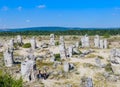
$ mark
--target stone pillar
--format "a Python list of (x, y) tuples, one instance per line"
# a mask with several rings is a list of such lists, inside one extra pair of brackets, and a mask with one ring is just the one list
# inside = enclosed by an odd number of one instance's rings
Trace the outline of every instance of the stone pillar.
[(36, 41), (34, 36), (30, 41), (31, 45), (31, 47), (33, 50), (36, 49)]
[(64, 72), (67, 72), (65, 73), (69, 72), (69, 63), (68, 62), (64, 62), (63, 68)]
[(65, 59), (67, 55), (66, 52), (65, 44), (64, 41), (64, 37), (62, 36), (60, 36), (60, 42), (59, 40), (60, 44), (59, 47), (60, 55), (61, 59)]
[(6, 67), (11, 67), (13, 64), (14, 63), (13, 58), (13, 51), (12, 51), (8, 49), (3, 53), (4, 58), (4, 62)]
[(75, 47), (78, 48), (79, 46), (79, 42), (76, 42)]
[(54, 34), (50, 34), (50, 44), (51, 46), (55, 46), (55, 38)]
[(21, 63), (21, 74), (24, 81), (34, 81), (36, 78), (35, 73), (36, 69), (36, 65), (35, 61), (28, 59), (24, 61)]
[(60, 46), (59, 44), (59, 48), (60, 54), (61, 59), (66, 59), (66, 51), (65, 46), (61, 44)]
[(85, 47), (89, 47), (89, 38), (86, 34), (85, 37)]
[(69, 57), (72, 57), (73, 53), (73, 46), (69, 46), (68, 51)]
[(9, 47), (10, 49), (14, 49), (14, 39), (12, 38), (9, 42)]
[(93, 85), (92, 78), (87, 78), (85, 87), (93, 87)]
[(82, 47), (89, 47), (90, 46), (89, 43), (89, 36), (88, 38), (87, 33), (85, 36), (81, 38), (81, 41)]
[(104, 48), (107, 49), (108, 48), (107, 39), (104, 39)]
[(99, 35), (96, 35), (94, 39), (94, 47), (99, 48), (100, 44), (100, 39)]
[(104, 43), (102, 39), (100, 41), (100, 48), (103, 49), (104, 47)]
[(22, 40), (22, 36), (21, 35), (17, 35), (17, 44), (18, 42), (21, 46), (23, 44)]
[(64, 42), (64, 38), (65, 37), (61, 36), (60, 37), (59, 43), (62, 44), (66, 44)]

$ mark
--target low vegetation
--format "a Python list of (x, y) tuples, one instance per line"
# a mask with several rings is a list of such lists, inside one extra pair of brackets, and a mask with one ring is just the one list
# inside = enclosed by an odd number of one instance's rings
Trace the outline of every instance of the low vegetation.
[(23, 83), (22, 78), (18, 79), (13, 78), (10, 74), (6, 73), (3, 73), (1, 70), (0, 73), (0, 87), (23, 87)]
[(26, 43), (21, 47), (26, 48), (30, 48), (31, 46), (31, 44), (30, 43)]

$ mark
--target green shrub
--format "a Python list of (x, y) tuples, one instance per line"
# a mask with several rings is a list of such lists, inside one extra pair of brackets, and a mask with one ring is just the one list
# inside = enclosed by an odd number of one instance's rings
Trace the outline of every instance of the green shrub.
[(107, 33), (105, 33), (104, 36), (104, 38), (110, 38), (110, 35)]
[(56, 61), (60, 61), (60, 54), (54, 54), (55, 58)]
[(109, 63), (105, 66), (105, 70), (108, 72), (112, 72), (111, 64)]
[(23, 46), (23, 48), (30, 48), (31, 46), (31, 44), (29, 43), (25, 43)]
[(105, 59), (101, 56), (98, 56), (98, 58), (103, 59)]
[(0, 87), (23, 87), (23, 83), (22, 78), (18, 79), (17, 80), (12, 77), (11, 76), (11, 75), (4, 73), (6, 74), (0, 73)]
[(55, 44), (56, 46), (59, 45), (59, 41), (56, 41)]

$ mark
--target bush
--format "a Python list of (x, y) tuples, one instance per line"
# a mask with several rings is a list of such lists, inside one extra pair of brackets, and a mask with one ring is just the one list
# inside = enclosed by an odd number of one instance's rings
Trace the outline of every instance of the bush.
[(55, 58), (56, 61), (60, 61), (60, 54), (54, 54)]
[(105, 59), (101, 56), (98, 56), (99, 59)]
[(105, 66), (105, 70), (108, 72), (112, 72), (111, 64), (109, 63)]
[(59, 45), (59, 41), (56, 41), (55, 44), (56, 46)]
[(0, 87), (23, 87), (23, 83), (22, 78), (21, 78), (17, 80), (12, 77), (10, 76), (12, 75), (0, 73)]
[(31, 44), (29, 43), (25, 43), (23, 46), (23, 48), (30, 48), (31, 46)]
[(105, 33), (104, 36), (104, 38), (110, 38), (110, 35), (107, 33)]

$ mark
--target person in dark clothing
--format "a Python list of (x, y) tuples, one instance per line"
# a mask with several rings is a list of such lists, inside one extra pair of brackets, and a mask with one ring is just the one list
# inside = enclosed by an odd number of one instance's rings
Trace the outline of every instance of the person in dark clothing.
[(40, 69), (38, 75), (37, 73), (37, 78), (40, 79), (42, 79), (42, 74)]

